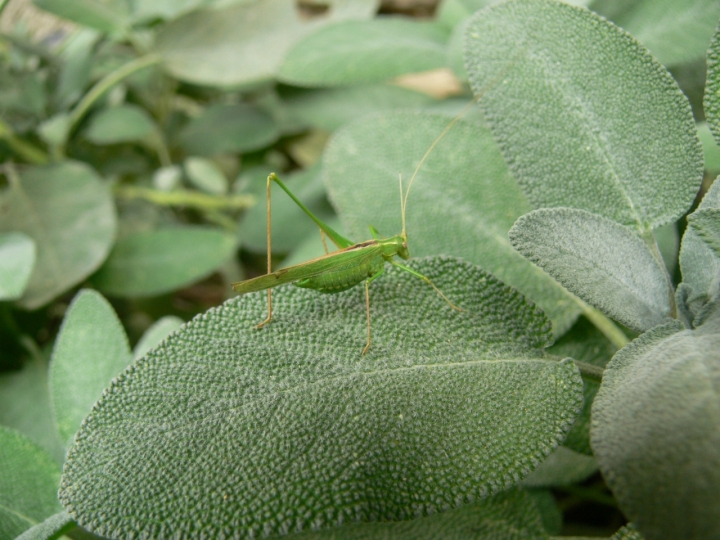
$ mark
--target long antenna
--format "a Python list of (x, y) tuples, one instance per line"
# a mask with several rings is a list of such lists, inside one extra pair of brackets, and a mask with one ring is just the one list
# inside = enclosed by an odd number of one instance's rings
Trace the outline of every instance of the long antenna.
[[(424, 154), (414, 171), (403, 199), (401, 194), (401, 207), (403, 215), (403, 232), (405, 232), (405, 215), (404, 213), (410, 190), (415, 180), (420, 169), (428, 157), (435, 147), (450, 130), (455, 124), (471, 107), (475, 103), (505, 77), (516, 61), (511, 62), (472, 99), (451, 121), (434, 141)], [(524, 52), (524, 48), (521, 52)]]

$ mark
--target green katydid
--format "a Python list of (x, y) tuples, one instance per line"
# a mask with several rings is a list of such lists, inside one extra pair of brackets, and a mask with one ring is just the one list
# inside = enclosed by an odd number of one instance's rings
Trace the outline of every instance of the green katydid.
[[(268, 274), (232, 284), (233, 289), (241, 294), (263, 290), (267, 290), (268, 312), (267, 318), (256, 327), (261, 328), (272, 321), (272, 288), (286, 283), (327, 293), (339, 293), (364, 281), (367, 325), (367, 340), (362, 352), (363, 356), (368, 350), (371, 342), (370, 331), (371, 325), (369, 291), (369, 284), (384, 272), (385, 261), (423, 280), (431, 286), (453, 310), (464, 311), (455, 305), (424, 275), (394, 260), (395, 256), (405, 260), (410, 258), (406, 225), (406, 206), (411, 187), (422, 165), (438, 143), (459, 119), (484, 92), (481, 92), (450, 122), (428, 149), (418, 164), (404, 193), (400, 177), (400, 202), (402, 229), (401, 234), (387, 238), (381, 238), (375, 227), (369, 226), (373, 239), (358, 243), (348, 240), (319, 219), (301, 202), (273, 172), (267, 177), (267, 220)], [(324, 234), (339, 248), (325, 255), (300, 264), (271, 272), (271, 185), (276, 182), (306, 214), (319, 226), (324, 245)], [(505, 69), (497, 79), (505, 75)], [(492, 87), (496, 81), (487, 86)]]

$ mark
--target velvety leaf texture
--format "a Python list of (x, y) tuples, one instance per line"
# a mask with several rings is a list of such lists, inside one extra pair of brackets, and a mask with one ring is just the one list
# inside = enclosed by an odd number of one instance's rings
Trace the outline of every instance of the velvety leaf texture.
[[(461, 257), (486, 269), (536, 302), (552, 319), (556, 334), (562, 334), (571, 326), (580, 311), (575, 300), (551, 278), (518, 255), (507, 240), (507, 232), (518, 217), (532, 208), (511, 176), (491, 134), (486, 128), (460, 120), (439, 141), (420, 168), (412, 186), (406, 209), (408, 241), (411, 254), (421, 256), (442, 254)], [(351, 239), (361, 241), (370, 237), (368, 226), (373, 224), (383, 235), (398, 234), (402, 228), (398, 176), (401, 172), (406, 189), (423, 156), (448, 126), (453, 117), (435, 113), (417, 112), (395, 112), (371, 117), (354, 122), (334, 134), (324, 153), (323, 173), (330, 197)]]
[(448, 38), (448, 32), (439, 24), (387, 17), (364, 21), (347, 21), (325, 27), (309, 36), (294, 46), (288, 53), (280, 67), (278, 77), (285, 82), (302, 86), (332, 86), (381, 82), (405, 73), (426, 71), (445, 66), (445, 45)]
[(0, 426), (0, 539), (12, 539), (28, 529), (61, 510), (56, 495), (57, 488), (60, 478), (60, 467), (46, 452), (16, 431)]
[(704, 97), (704, 109), (708, 124), (714, 136), (716, 143), (720, 144), (720, 24), (716, 29), (707, 52), (707, 74), (706, 87)]
[(641, 238), (629, 228), (590, 212), (566, 208), (539, 209), (519, 218), (508, 234), (513, 246), (530, 260), (541, 267), (572, 292), (611, 317), (636, 330), (644, 331), (664, 322), (670, 314), (671, 293), (665, 271)]
[(696, 211), (688, 217), (688, 223), (696, 230), (698, 234), (712, 250), (719, 259), (720, 257), (720, 209), (709, 208), (704, 210)]
[(17, 299), (21, 296), (29, 280), (36, 258), (36, 249), (34, 241), (26, 235), (21, 233), (0, 234), (0, 301)]
[(455, 259), (435, 258), (410, 263), (467, 312), (454, 312), (426, 283), (393, 267), (371, 285), (372, 345), (365, 357), (365, 308), (362, 287), (331, 296), (292, 287), (276, 288), (273, 322), (259, 331), (254, 327), (266, 314), (265, 294), (251, 294), (230, 301), (194, 319), (116, 379), (84, 424), (66, 461), (60, 496), (68, 512), (83, 526), (104, 536), (197, 536), (246, 538), (340, 525), (347, 522), (410, 519), (471, 503), (514, 485), (561, 442), (582, 404), (582, 383), (573, 363), (543, 360), (539, 349), (550, 340), (550, 326), (544, 315), (518, 293), (472, 265)]
[(34, 240), (37, 247), (37, 260), (28, 285), (19, 303), (25, 308), (32, 309), (38, 308), (82, 280), (99, 267), (106, 257), (114, 240), (116, 225), (116, 214), (110, 192), (93, 169), (82, 163), (68, 161), (42, 167), (30, 167), (24, 170), (19, 181), (12, 184), (0, 201), (0, 231), (13, 230), (21, 231)]
[(67, 312), (53, 351), (50, 373), (50, 382), (52, 405), (58, 431), (63, 442), (68, 442), (79, 428), (82, 421), (112, 379), (122, 371), (133, 359), (125, 332), (112, 307), (100, 294), (91, 290), (82, 290), (74, 299)]
[(702, 180), (703, 165), (702, 152), (689, 103), (669, 73), (638, 42), (615, 25), (585, 9), (553, 1), (511, 0), (477, 12), (466, 33), (465, 65), (475, 94), (484, 94), (479, 102), (512, 172), (535, 208), (562, 206), (588, 210), (643, 231), (678, 219), (691, 205)]
[(624, 512), (647, 537), (661, 540), (681, 538), (710, 540), (720, 538), (720, 515), (717, 511), (717, 494), (720, 490), (720, 337), (716, 324), (708, 324), (695, 330), (685, 330), (680, 322), (675, 321), (644, 334), (617, 353), (605, 371), (602, 385), (593, 405), (592, 445), (604, 476)]

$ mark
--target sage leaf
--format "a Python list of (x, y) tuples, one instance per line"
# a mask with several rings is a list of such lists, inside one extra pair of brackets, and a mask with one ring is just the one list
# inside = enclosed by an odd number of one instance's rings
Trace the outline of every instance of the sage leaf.
[(32, 0), (35, 5), (60, 17), (68, 19), (81, 25), (96, 29), (108, 33), (122, 33), (127, 25), (127, 6), (125, 2), (114, 0), (100, 2), (96, 0)]
[(13, 539), (31, 527), (43, 521), (48, 517), (62, 510), (56, 495), (61, 473), (59, 465), (43, 450), (17, 431), (0, 426), (0, 538)]
[(720, 487), (720, 376), (720, 334), (716, 319), (695, 330), (687, 330), (677, 321), (656, 328), (641, 336), (617, 353), (605, 370), (602, 385), (593, 405), (592, 445), (604, 476), (624, 512), (647, 538), (667, 539), (682, 538), (690, 540), (715, 538), (720, 530), (720, 515), (717, 511), (717, 494)]
[(597, 462), (593, 457), (576, 452), (564, 446), (560, 446), (548, 456), (531, 474), (520, 483), (525, 487), (542, 487), (570, 485), (584, 481), (598, 470)]
[(145, 110), (135, 105), (123, 105), (103, 110), (93, 116), (85, 132), (85, 136), (92, 142), (99, 145), (115, 144), (125, 142), (140, 141), (156, 132), (157, 128), (156, 124)]
[(467, 29), (465, 66), (474, 92), (482, 97), (478, 100), (513, 174), (534, 207), (569, 207), (587, 210), (644, 232), (677, 219), (690, 207), (702, 181), (703, 165), (702, 152), (689, 103), (668, 71), (627, 33), (590, 11), (558, 2), (539, 2), (532, 0), (511, 0), (476, 13)]
[(582, 404), (582, 383), (573, 363), (544, 360), (540, 349), (552, 338), (547, 318), (521, 295), (478, 268), (457, 259), (435, 258), (409, 262), (466, 312), (453, 311), (425, 282), (392, 266), (371, 285), (372, 344), (366, 356), (360, 354), (366, 339), (364, 290), (358, 287), (333, 296), (293, 287), (278, 287), (273, 298), (274, 321), (259, 331), (254, 327), (266, 316), (266, 294), (249, 294), (229, 301), (191, 321), (118, 377), (85, 421), (66, 462), (60, 494), (64, 506), (80, 525), (102, 536), (230, 535), (245, 538), (336, 526), (346, 522), (404, 520), (464, 506), (515, 485), (563, 439)]
[(61, 537), (61, 535), (76, 527), (71, 517), (64, 510), (49, 517), (26, 531), (16, 538), (16, 540), (53, 540)]
[[(489, 129), (460, 120), (441, 139), (418, 171), (407, 202), (407, 230), (411, 254), (420, 256), (444, 254), (461, 257), (486, 269), (536, 302), (552, 319), (556, 335), (562, 335), (580, 314), (576, 301), (552, 279), (518, 255), (507, 240), (507, 232), (517, 217), (531, 210), (531, 206), (510, 173)], [(369, 237), (368, 226), (373, 224), (383, 235), (397, 234), (402, 230), (398, 178), (400, 172), (406, 188), (424, 154), (448, 125), (452, 117), (440, 114), (398, 111), (356, 121), (335, 133), (329, 142), (324, 155), (323, 173), (329, 196), (350, 238), (360, 241)]]
[(36, 258), (36, 249), (34, 241), (24, 233), (0, 233), (0, 301), (13, 300), (21, 296), (30, 278)]
[(22, 297), (18, 301), (22, 307), (35, 310), (84, 279), (99, 267), (108, 255), (114, 239), (116, 227), (116, 213), (108, 187), (103, 183), (95, 171), (85, 164), (71, 161), (64, 161), (53, 165), (23, 169), (21, 177), (11, 183), (9, 189), (0, 195), (0, 231), (14, 230), (24, 233), (35, 241), (37, 249), (37, 259), (29, 282)]
[(650, 50), (655, 57), (666, 66), (671, 66), (691, 62), (703, 58), (717, 21), (720, 16), (720, 5), (714, 0), (635, 0), (624, 2), (617, 2), (613, 0), (594, 0), (591, 6), (592, 10), (608, 18), (628, 32)]
[(209, 275), (231, 257), (236, 247), (235, 238), (231, 235), (209, 227), (193, 226), (184, 226), (141, 231), (130, 234), (118, 241), (103, 267), (92, 277), (93, 284), (100, 290), (109, 295), (135, 297), (159, 295), (190, 284)]
[(120, 373), (133, 359), (126, 334), (112, 307), (99, 293), (91, 290), (81, 290), (73, 300), (66, 314), (53, 350), (49, 378), (53, 411), (58, 431), (63, 442), (68, 443), (79, 428), (81, 423), (112, 379)]
[(609, 219), (586, 211), (567, 208), (538, 209), (519, 218), (508, 234), (513, 246), (531, 261), (541, 267), (569, 290), (614, 319), (635, 330), (644, 331), (664, 322), (671, 312), (670, 300), (672, 295), (664, 267), (653, 255), (643, 240), (632, 230)]
[(256, 0), (222, 7), (199, 9), (171, 21), (158, 33), (155, 44), (166, 69), (175, 77), (193, 83), (225, 87), (257, 84), (274, 78), (279, 66), (289, 49), (300, 39), (325, 25), (348, 19), (366, 19), (375, 12), (377, 4), (376, 0), (359, 0), (351, 2), (332, 0), (325, 3), (330, 8), (322, 18), (303, 20), (298, 14), (295, 2), (287, 0)]
[(703, 103), (707, 121), (716, 143), (720, 145), (720, 22), (711, 40), (709, 48), (707, 52), (707, 73), (706, 86)]
[(208, 193), (216, 195), (223, 195), (227, 193), (228, 189), (228, 181), (220, 167), (209, 159), (198, 157), (188, 157), (184, 163), (184, 167), (187, 178), (197, 188)]
[(711, 249), (715, 253), (716, 257), (720, 258), (720, 209), (716, 208), (707, 208), (707, 209), (696, 211), (688, 217), (688, 222)]
[(327, 26), (308, 36), (293, 46), (287, 54), (278, 71), (278, 77), (285, 82), (301, 86), (331, 86), (382, 82), (402, 74), (432, 70), (445, 65), (445, 46), (449, 36), (446, 29), (434, 22), (419, 22), (409, 19), (384, 17), (365, 21), (346, 21)]
[(182, 326), (183, 322), (180, 318), (173, 316), (165, 316), (158, 320), (149, 328), (145, 332), (138, 342), (133, 350), (133, 355), (135, 359), (141, 358), (149, 351), (158, 345), (170, 334)]

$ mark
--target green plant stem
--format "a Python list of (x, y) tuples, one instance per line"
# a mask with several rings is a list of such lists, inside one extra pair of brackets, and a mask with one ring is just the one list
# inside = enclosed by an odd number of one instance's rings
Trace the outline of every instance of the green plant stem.
[(254, 205), (256, 201), (252, 195), (229, 195), (223, 196), (211, 195), (195, 191), (182, 189), (166, 192), (142, 187), (122, 185), (116, 185), (113, 190), (115, 195), (119, 198), (130, 199), (143, 199), (162, 206), (184, 206), (209, 211), (227, 209), (245, 209)]
[(604, 371), (604, 369), (598, 366), (584, 362), (576, 360), (574, 361), (580, 372), (583, 379), (599, 383), (602, 383), (602, 379)]
[(82, 98), (71, 112), (69, 122), (68, 135), (70, 135), (79, 122), (96, 101), (107, 91), (122, 80), (135, 73), (145, 68), (156, 64), (160, 62), (160, 57), (155, 54), (150, 54), (131, 61), (105, 76), (94, 85)]
[(623, 332), (613, 321), (596, 309), (579, 299), (578, 299), (584, 316), (593, 323), (598, 330), (618, 349), (623, 348), (630, 340)]
[(4, 140), (12, 150), (16, 154), (26, 161), (33, 164), (45, 164), (50, 160), (46, 152), (30, 143), (21, 139), (16, 136), (11, 127), (0, 119), (0, 140)]

